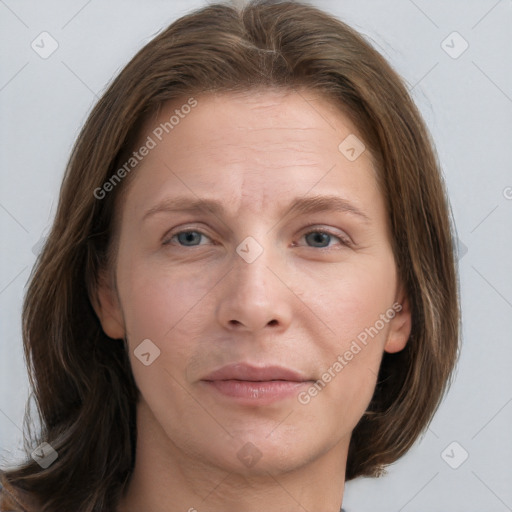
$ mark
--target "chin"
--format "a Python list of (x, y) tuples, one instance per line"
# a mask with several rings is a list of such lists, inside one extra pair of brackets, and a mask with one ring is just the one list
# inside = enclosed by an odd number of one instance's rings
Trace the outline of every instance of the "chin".
[(272, 428), (262, 428), (257, 431), (252, 428), (248, 431), (238, 431), (234, 437), (229, 440), (227, 450), (221, 454), (217, 452), (212, 454), (224, 465), (226, 470), (249, 476), (264, 476), (268, 478), (268, 474), (286, 473), (298, 469), (327, 451), (331, 446), (328, 440), (321, 437), (315, 437), (313, 433), (297, 427), (291, 429), (289, 424), (286, 430), (278, 432), (279, 426), (274, 423)]

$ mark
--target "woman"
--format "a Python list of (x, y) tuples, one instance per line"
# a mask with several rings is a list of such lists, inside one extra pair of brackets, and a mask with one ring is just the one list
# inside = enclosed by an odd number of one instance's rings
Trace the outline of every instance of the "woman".
[(42, 425), (30, 462), (3, 473), (4, 509), (51, 511), (257, 511), (340, 511), (345, 482), (360, 476), (378, 476), (409, 449), (429, 423), (447, 387), (458, 354), (459, 308), (452, 235), (444, 186), (428, 133), (402, 82), (386, 61), (349, 26), (313, 7), (294, 2), (259, 1), (240, 9), (221, 4), (211, 5), (179, 19), (144, 47), (117, 77), (95, 107), (78, 138), (67, 168), (54, 225), (31, 277), (23, 309), (24, 345)]

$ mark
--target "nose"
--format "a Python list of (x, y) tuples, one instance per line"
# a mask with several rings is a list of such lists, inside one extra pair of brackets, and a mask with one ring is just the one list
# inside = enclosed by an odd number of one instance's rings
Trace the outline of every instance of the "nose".
[(272, 332), (283, 331), (287, 329), (291, 321), (293, 302), (296, 298), (286, 283), (287, 279), (278, 255), (271, 256), (269, 250), (265, 249), (255, 261), (249, 263), (235, 253), (232, 259), (232, 269), (222, 281), (218, 291), (220, 298), (218, 302), (217, 313), (218, 321), (225, 329), (230, 330), (257, 332), (263, 329), (272, 328)]

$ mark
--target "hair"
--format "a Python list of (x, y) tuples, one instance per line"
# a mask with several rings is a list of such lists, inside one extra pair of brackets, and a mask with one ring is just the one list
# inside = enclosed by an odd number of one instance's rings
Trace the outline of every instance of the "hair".
[[(107, 337), (92, 306), (101, 272), (116, 265), (115, 217), (129, 181), (124, 179), (100, 200), (92, 193), (108, 181), (133, 150), (143, 124), (165, 102), (210, 92), (251, 91), (260, 88), (315, 91), (346, 112), (359, 131), (374, 160), (379, 186), (385, 201), (398, 276), (410, 302), (412, 321), (410, 339), (401, 352), (383, 355), (374, 395), (367, 410), (351, 433), (345, 479), (384, 474), (385, 467), (400, 458), (427, 428), (451, 381), (459, 350), (460, 309), (454, 238), (445, 186), (430, 135), (401, 78), (363, 37), (340, 20), (316, 8), (298, 2), (262, 0), (238, 7), (220, 3), (206, 6), (178, 19), (141, 49), (112, 82), (89, 115), (72, 151), (61, 186), (59, 204), (51, 230), (31, 274), (21, 313), (24, 353), (40, 424), (37, 434), (25, 439), (27, 454), (43, 441), (52, 445), (59, 457), (45, 470), (29, 457), (22, 465), (3, 471), (3, 483), (38, 501), (38, 511), (72, 510), (87, 512), (114, 510), (134, 469), (136, 440), (136, 409), (139, 393), (133, 377), (125, 342)], [(31, 417), (26, 407), (25, 422)]]

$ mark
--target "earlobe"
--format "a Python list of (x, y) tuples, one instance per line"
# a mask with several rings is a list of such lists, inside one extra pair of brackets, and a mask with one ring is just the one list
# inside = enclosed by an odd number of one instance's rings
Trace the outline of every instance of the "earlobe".
[[(390, 322), (390, 327), (384, 348), (385, 352), (392, 353), (398, 352), (404, 349), (409, 339), (412, 325), (412, 318), (410, 304), (409, 300), (405, 293), (399, 293), (393, 308), (395, 315)], [(400, 308), (395, 306), (400, 305)]]
[(95, 296), (90, 298), (93, 307), (106, 335), (114, 339), (123, 339), (125, 336), (125, 332), (123, 318), (117, 294), (113, 285), (103, 273), (99, 276)]

